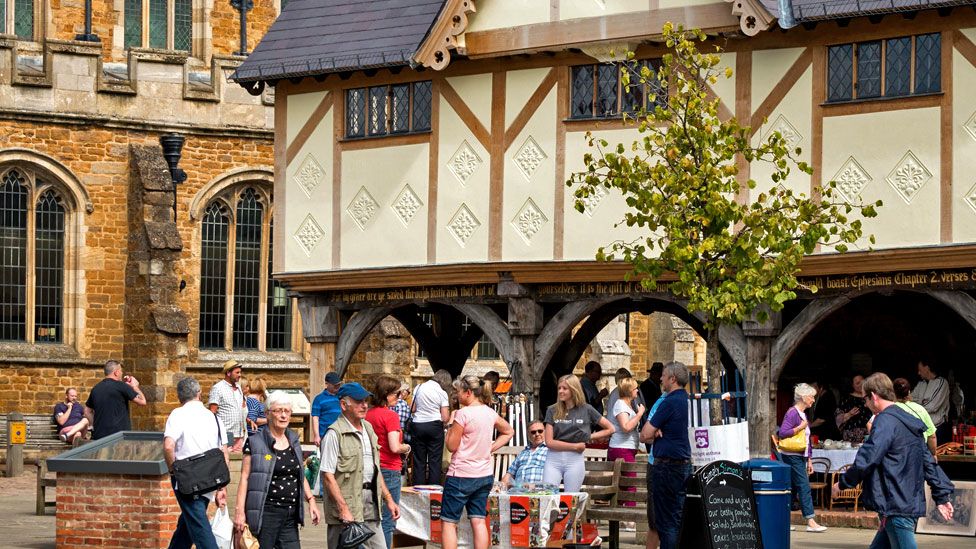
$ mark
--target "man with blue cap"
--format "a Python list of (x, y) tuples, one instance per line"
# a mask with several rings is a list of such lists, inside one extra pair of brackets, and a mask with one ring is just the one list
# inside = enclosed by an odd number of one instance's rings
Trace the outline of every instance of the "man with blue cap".
[(311, 410), (311, 430), (314, 444), (319, 445), (328, 428), (339, 416), (341, 411), (337, 394), (342, 384), (339, 375), (335, 372), (328, 372), (325, 376), (325, 386), (322, 392), (313, 399)]
[(361, 545), (361, 549), (387, 549), (381, 522), (380, 500), (384, 500), (394, 520), (399, 519), (399, 508), (386, 486), (380, 473), (379, 450), (376, 435), (371, 425), (364, 420), (368, 407), (368, 398), (372, 395), (358, 383), (352, 382), (343, 384), (336, 393), (341, 409), (340, 417), (329, 426), (322, 440), (322, 459), (321, 464), (322, 480), (325, 492), (324, 502), (325, 520), (328, 525), (327, 540), (329, 549), (339, 548), (343, 523), (363, 522), (374, 534)]

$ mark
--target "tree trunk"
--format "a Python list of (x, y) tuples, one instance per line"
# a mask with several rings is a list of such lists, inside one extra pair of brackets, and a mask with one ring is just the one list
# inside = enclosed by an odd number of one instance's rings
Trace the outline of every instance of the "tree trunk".
[[(724, 370), (721, 360), (718, 325), (709, 330), (707, 336), (706, 359), (706, 367), (708, 376), (708, 380), (706, 392), (713, 393), (721, 393), (721, 377)], [(709, 404), (711, 425), (718, 425), (722, 423), (722, 401), (719, 399), (712, 399)]]

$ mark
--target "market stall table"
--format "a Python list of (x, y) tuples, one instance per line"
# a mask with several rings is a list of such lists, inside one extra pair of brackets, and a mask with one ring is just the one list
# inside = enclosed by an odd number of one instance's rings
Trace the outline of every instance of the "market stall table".
[(858, 450), (857, 448), (847, 449), (820, 449), (814, 448), (812, 451), (812, 457), (819, 457), (828, 459), (830, 462), (830, 470), (827, 472), (838, 472), (847, 465), (853, 464)]
[[(492, 493), (487, 506), (492, 534), (491, 547), (542, 547), (548, 545), (551, 533), (554, 540), (563, 539), (572, 540), (577, 525), (581, 522), (589, 496), (585, 492), (573, 493), (544, 494), (522, 494)], [(440, 487), (404, 487), (401, 493), (400, 506), (401, 514), (396, 526), (398, 532), (434, 544), (440, 543), (441, 522), (439, 517), (442, 494)], [(472, 547), (472, 534), (470, 522), (464, 513), (458, 527), (459, 547)]]

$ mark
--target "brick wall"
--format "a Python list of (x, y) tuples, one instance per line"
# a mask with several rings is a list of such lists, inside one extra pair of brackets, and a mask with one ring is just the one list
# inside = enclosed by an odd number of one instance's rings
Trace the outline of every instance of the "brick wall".
[(117, 475), (58, 473), (56, 517), (56, 544), (59, 549), (98, 547), (151, 548), (167, 547), (180, 513), (168, 476)]

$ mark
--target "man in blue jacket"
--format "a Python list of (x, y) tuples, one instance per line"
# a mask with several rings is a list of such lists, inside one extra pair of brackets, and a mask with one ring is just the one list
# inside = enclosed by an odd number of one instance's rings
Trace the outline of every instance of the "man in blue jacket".
[(883, 373), (874, 373), (863, 382), (865, 405), (876, 414), (870, 436), (858, 451), (854, 463), (831, 488), (835, 497), (841, 489), (850, 488), (863, 481), (863, 499), (865, 506), (879, 513), (880, 527), (871, 545), (871, 549), (912, 549), (917, 548), (914, 533), (917, 519), (926, 514), (924, 483), (928, 483), (939, 511), (946, 520), (951, 520), (954, 511), (949, 499), (955, 489), (931, 455), (922, 436), (925, 428), (921, 420), (897, 406), (891, 379)]

